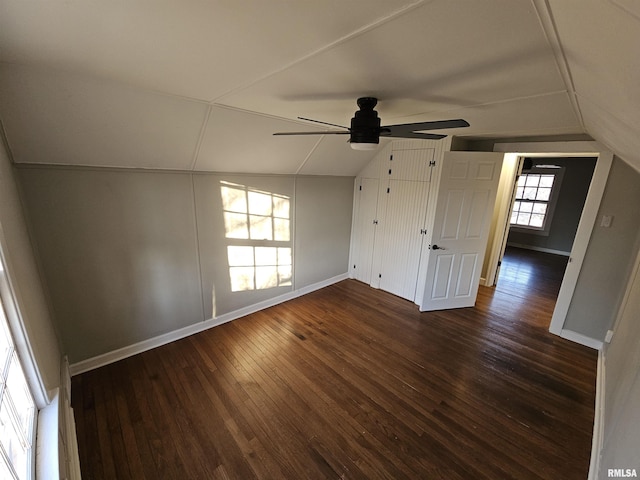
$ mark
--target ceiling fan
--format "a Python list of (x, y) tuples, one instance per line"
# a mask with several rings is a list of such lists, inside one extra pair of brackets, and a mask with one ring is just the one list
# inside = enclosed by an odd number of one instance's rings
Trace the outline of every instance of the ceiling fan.
[(349, 143), (354, 150), (373, 150), (378, 146), (380, 137), (413, 138), (435, 140), (446, 137), (446, 135), (420, 132), (424, 130), (430, 130), (468, 127), (469, 123), (462, 119), (445, 120), (381, 126), (381, 121), (374, 109), (377, 103), (377, 97), (361, 97), (356, 101), (359, 109), (351, 120), (351, 127), (343, 126), (302, 117), (298, 117), (299, 119), (337, 127), (345, 130), (314, 131), (306, 132), (278, 132), (273, 135), (314, 135), (337, 134), (350, 134)]

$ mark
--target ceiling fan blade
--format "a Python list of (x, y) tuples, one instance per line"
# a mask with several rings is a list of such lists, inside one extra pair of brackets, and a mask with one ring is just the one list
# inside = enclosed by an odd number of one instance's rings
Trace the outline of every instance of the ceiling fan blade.
[(455, 119), (451, 120), (447, 120), (433, 121), (414, 123), (383, 126), (382, 129), (390, 129), (393, 135), (397, 132), (415, 132), (425, 130), (445, 129), (466, 127), (470, 126), (468, 122), (462, 119)]
[(322, 124), (326, 125), (333, 126), (341, 128), (348, 129), (348, 127), (343, 126), (335, 124), (317, 120), (307, 118), (303, 117), (297, 117), (298, 119), (308, 121)]
[(340, 135), (341, 134), (350, 134), (350, 132), (348, 131), (311, 131), (307, 132), (277, 132), (272, 134), (276, 136), (293, 135), (319, 135), (336, 134)]
[(392, 131), (388, 130), (388, 127), (382, 127), (380, 134), (381, 137), (406, 138), (414, 138), (428, 140), (438, 140), (446, 137), (447, 135), (442, 134), (424, 133), (415, 132), (409, 131)]

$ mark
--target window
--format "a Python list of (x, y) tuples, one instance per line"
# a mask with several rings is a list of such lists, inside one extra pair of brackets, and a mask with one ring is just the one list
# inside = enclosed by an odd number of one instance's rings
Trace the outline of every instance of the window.
[(232, 292), (264, 289), (292, 285), (292, 257), (290, 223), (290, 198), (285, 195), (258, 190), (247, 186), (221, 181), (221, 193), (226, 237), (228, 242), (227, 255), (231, 288)]
[(560, 184), (562, 171), (562, 167), (548, 166), (543, 167), (537, 166), (528, 171), (521, 174), (517, 183), (515, 200), (510, 220), (511, 226), (541, 233), (548, 234)]
[[(0, 296), (0, 478), (25, 480), (33, 477), (34, 455), (34, 444), (36, 427), (37, 409), (22, 367), (16, 352), (5, 311), (5, 307)], [(5, 272), (0, 261), (0, 275), (4, 276)]]

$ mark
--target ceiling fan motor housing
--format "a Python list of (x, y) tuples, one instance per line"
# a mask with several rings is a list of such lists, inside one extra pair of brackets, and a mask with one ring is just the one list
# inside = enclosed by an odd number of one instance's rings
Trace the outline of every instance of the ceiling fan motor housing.
[(381, 124), (381, 121), (376, 111), (373, 109), (377, 103), (377, 99), (370, 97), (361, 97), (357, 103), (360, 109), (351, 120), (351, 126), (350, 131), (351, 135), (350, 140), (351, 143), (371, 143), (378, 144)]

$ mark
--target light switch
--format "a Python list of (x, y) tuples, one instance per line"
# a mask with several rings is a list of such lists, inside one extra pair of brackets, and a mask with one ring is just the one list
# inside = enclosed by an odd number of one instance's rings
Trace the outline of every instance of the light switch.
[(605, 215), (602, 217), (601, 224), (599, 224), (603, 227), (608, 228), (610, 227), (613, 219), (613, 216), (609, 215)]

